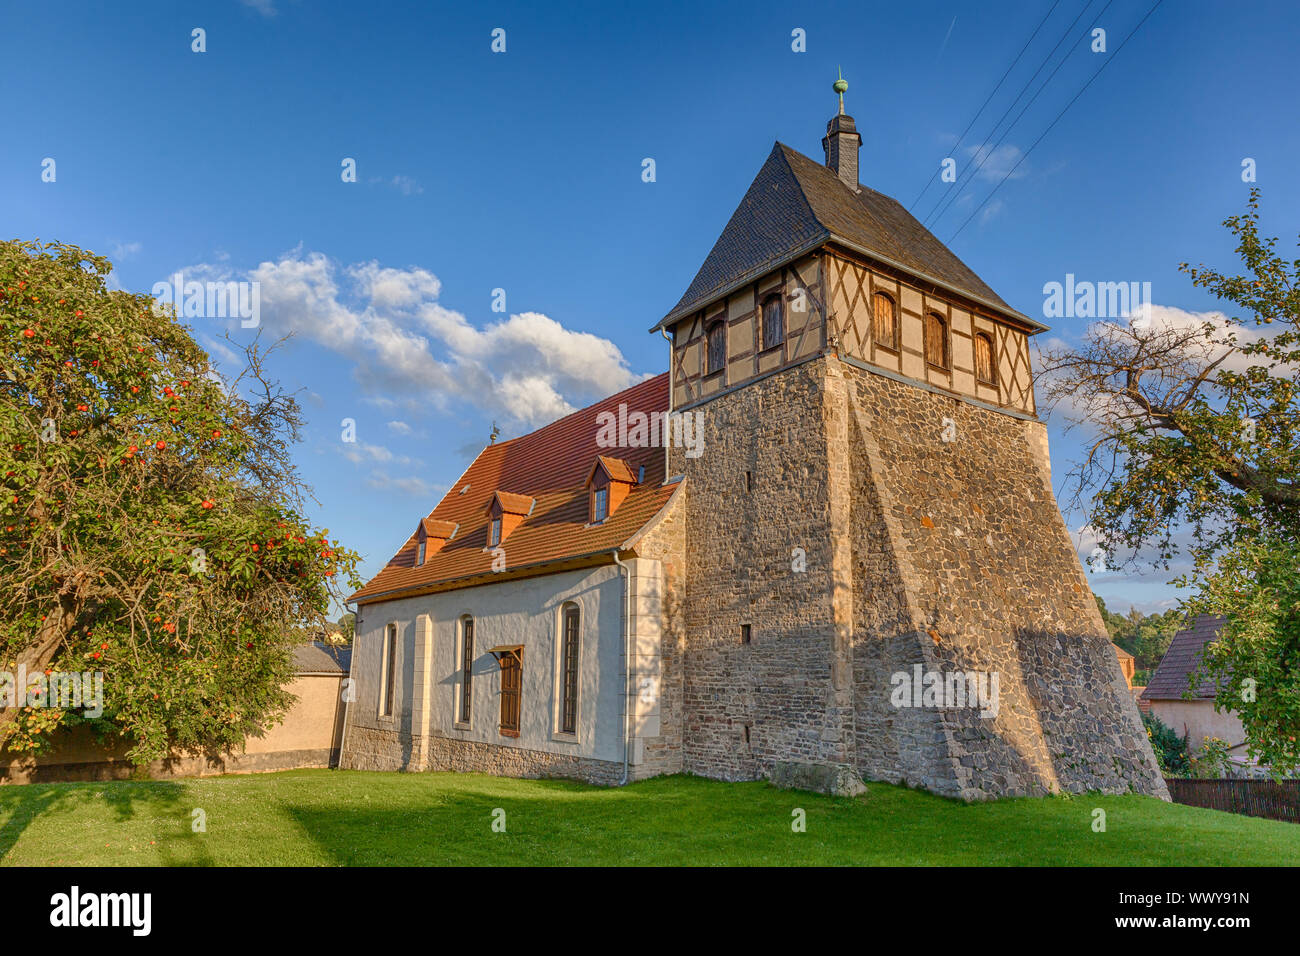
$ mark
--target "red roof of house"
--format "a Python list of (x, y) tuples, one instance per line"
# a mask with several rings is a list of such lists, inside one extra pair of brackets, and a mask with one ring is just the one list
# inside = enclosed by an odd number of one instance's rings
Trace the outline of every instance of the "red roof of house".
[[(412, 534), (383, 569), (348, 600), (363, 604), (422, 591), (447, 590), (492, 579), (493, 552), (488, 548), (488, 505), (500, 491), (502, 500), (535, 498), (535, 504), (503, 545), (507, 571), (588, 557), (622, 547), (661, 511), (679, 484), (666, 484), (664, 447), (610, 448), (597, 445), (598, 417), (603, 411), (618, 415), (619, 404), (626, 404), (628, 412), (660, 413), (668, 410), (668, 376), (665, 372), (522, 437), (487, 445), (427, 517), (460, 526), (455, 536), (421, 566), (415, 566), (416, 536)], [(589, 504), (585, 482), (598, 456), (605, 455), (623, 460), (631, 473), (645, 467), (645, 480), (633, 486), (617, 510), (599, 525), (588, 526)]]

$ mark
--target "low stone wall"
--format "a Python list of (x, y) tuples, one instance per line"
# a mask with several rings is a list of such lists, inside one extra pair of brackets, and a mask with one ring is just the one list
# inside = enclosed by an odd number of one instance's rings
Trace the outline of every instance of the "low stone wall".
[(0, 784), (15, 784), (121, 780), (142, 777), (153, 779), (172, 777), (192, 777), (241, 773), (256, 773), (309, 768), (327, 768), (333, 765), (338, 751), (327, 749), (306, 749), (301, 750), (222, 755), (217, 757), (180, 755), (156, 761), (139, 770), (128, 760), (122, 758), (90, 761), (43, 764), (29, 759), (16, 761), (0, 767)]

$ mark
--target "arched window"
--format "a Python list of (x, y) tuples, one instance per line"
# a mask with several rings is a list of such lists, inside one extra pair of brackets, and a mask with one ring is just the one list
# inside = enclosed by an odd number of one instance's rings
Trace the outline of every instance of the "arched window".
[(396, 623), (388, 623), (385, 632), (385, 640), (382, 651), (379, 715), (389, 717), (393, 715), (395, 699), (397, 644), (398, 629)]
[(469, 724), (471, 715), (472, 687), (472, 668), (474, 657), (474, 622), (471, 616), (467, 615), (461, 618), (461, 688), (459, 722)]
[(709, 327), (706, 334), (707, 352), (706, 374), (712, 374), (720, 371), (724, 368), (726, 360), (726, 340), (725, 325), (724, 321), (718, 321)]
[(926, 315), (925, 322), (925, 346), (927, 362), (932, 365), (944, 368), (948, 368), (947, 324), (945, 319), (937, 313), (931, 312)]
[(576, 604), (569, 603), (563, 606), (561, 623), (562, 627), (560, 651), (560, 711), (559, 730), (563, 733), (575, 734), (579, 685), (580, 611)]
[(765, 350), (780, 345), (784, 342), (784, 313), (782, 296), (778, 293), (770, 296), (763, 300), (762, 307), (761, 340), (761, 349)]
[(991, 338), (987, 333), (976, 333), (974, 341), (975, 369), (977, 378), (980, 382), (997, 386), (997, 373), (993, 358), (994, 352)]
[(876, 345), (897, 351), (897, 316), (896, 305), (892, 297), (883, 292), (875, 292), (872, 298), (873, 306), (873, 334)]

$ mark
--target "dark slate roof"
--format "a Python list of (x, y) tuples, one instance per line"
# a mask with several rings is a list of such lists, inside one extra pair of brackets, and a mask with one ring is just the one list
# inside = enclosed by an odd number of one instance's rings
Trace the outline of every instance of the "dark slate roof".
[(317, 642), (295, 646), (293, 650), (295, 673), (302, 674), (336, 673), (342, 675), (350, 674), (351, 645), (328, 645)]
[[(1211, 615), (1198, 615), (1187, 628), (1177, 633), (1174, 637), (1142, 694), (1142, 699), (1153, 700), (1183, 699), (1189, 685), (1189, 675), (1198, 665), (1201, 652), (1205, 645), (1215, 640), (1227, 619)], [(1202, 678), (1194, 693), (1193, 698), (1209, 699), (1215, 696), (1215, 689), (1211, 681)]]
[(951, 251), (892, 198), (864, 186), (856, 194), (832, 170), (778, 141), (684, 295), (655, 329), (688, 315), (779, 266), (832, 240), (1024, 322), (1039, 330), (1047, 328), (1011, 308)]

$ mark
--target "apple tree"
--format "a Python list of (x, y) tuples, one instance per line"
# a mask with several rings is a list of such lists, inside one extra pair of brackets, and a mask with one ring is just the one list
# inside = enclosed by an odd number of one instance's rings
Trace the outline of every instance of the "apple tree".
[[(356, 555), (308, 524), (303, 514), (306, 495), (290, 455), (303, 423), (300, 407), (264, 371), (264, 350), (255, 341), (245, 348), (249, 365), (236, 377), (225, 379), (175, 316), (143, 295), (108, 289), (109, 260), (65, 243), (0, 242), (0, 551), (0, 671), (103, 673), (103, 709), (98, 728), (130, 741), (130, 757), (141, 765), (173, 749), (212, 753), (233, 750), (277, 721), (290, 703), (291, 644), (323, 621), (328, 610), (356, 580)], [(85, 719), (78, 711), (33, 705), (20, 687), (14, 699), (0, 702), (0, 741), (12, 751), (39, 751), (59, 727)]]

